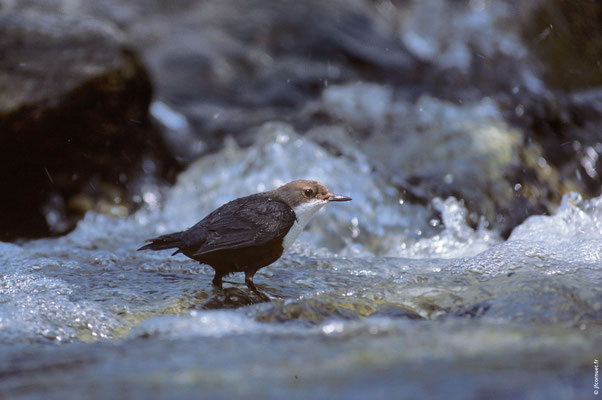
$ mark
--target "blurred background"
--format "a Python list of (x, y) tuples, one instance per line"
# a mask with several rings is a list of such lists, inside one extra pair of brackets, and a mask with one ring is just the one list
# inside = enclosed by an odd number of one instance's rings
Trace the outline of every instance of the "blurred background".
[[(363, 398), (435, 398), (579, 399), (592, 397), (593, 361), (602, 357), (602, 177), (602, 2), (595, 0), (331, 0), (327, 1), (219, 0), (0, 0), (0, 393), (10, 398)], [(267, 305), (235, 285), (220, 292), (210, 288), (211, 271), (181, 256), (134, 252), (146, 238), (190, 226), (223, 202), (300, 178), (319, 179), (333, 192), (351, 196), (354, 201), (322, 210), (288, 254), (256, 275), (256, 284), (274, 299)]]
[(126, 216), (142, 204), (143, 182), (173, 183), (176, 175), (194, 160), (221, 149), (227, 137), (244, 147), (252, 145), (263, 122), (283, 121), (302, 135), (317, 127), (329, 127), (316, 141), (328, 151), (340, 152), (344, 142), (332, 134), (333, 128), (362, 151), (370, 167), (378, 170), (405, 200), (424, 202), (452, 195), (465, 202), (472, 225), (482, 216), (505, 236), (529, 215), (553, 212), (564, 192), (577, 191), (587, 198), (601, 194), (602, 113), (601, 102), (602, 7), (598, 1), (348, 1), (307, 1), (300, 4), (286, 1), (220, 1), (4, 0), (0, 3), (1, 17), (0, 106), (1, 158), (0, 236), (5, 240), (63, 234), (88, 210)]

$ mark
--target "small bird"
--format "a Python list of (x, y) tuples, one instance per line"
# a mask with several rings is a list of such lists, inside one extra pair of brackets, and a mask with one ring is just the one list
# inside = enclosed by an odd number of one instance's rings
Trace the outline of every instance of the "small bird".
[(270, 299), (255, 287), (253, 280), (254, 275), (258, 270), (275, 262), (292, 244), (316, 212), (329, 202), (350, 201), (350, 197), (331, 194), (325, 186), (314, 180), (294, 180), (274, 190), (255, 194), (233, 200), (219, 207), (189, 229), (179, 232), (171, 233), (147, 240), (148, 244), (137, 250), (152, 250), (177, 249), (172, 255), (182, 253), (190, 258), (212, 267), (216, 271), (212, 281), (214, 286), (222, 289), (222, 277), (237, 272), (245, 272), (245, 285), (264, 300)]

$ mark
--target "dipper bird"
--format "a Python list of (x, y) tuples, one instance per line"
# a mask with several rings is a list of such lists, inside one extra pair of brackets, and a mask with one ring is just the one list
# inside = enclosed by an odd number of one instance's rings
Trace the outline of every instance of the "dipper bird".
[(182, 253), (190, 258), (212, 267), (215, 271), (212, 284), (222, 289), (222, 277), (237, 272), (245, 272), (245, 286), (265, 300), (270, 300), (254, 286), (253, 275), (260, 269), (275, 262), (292, 244), (315, 213), (328, 202), (343, 201), (351, 201), (350, 197), (334, 195), (322, 184), (314, 180), (294, 180), (274, 190), (239, 198), (229, 202), (216, 209), (195, 225), (185, 231), (170, 233), (146, 241), (151, 242), (137, 250), (152, 250), (177, 249), (172, 255)]

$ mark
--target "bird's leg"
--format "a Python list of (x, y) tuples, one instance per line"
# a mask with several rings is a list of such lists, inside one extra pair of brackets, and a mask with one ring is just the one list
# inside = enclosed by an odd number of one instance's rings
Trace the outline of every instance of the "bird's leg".
[(265, 294), (258, 290), (254, 284), (253, 280), (253, 276), (254, 274), (250, 272), (245, 272), (245, 283), (248, 288), (253, 292), (259, 296), (262, 300), (267, 302), (271, 301), (269, 297)]
[(223, 274), (222, 274), (217, 271), (216, 270), (214, 277), (212, 281), (212, 284), (216, 287), (220, 289), (222, 289), (222, 278)]

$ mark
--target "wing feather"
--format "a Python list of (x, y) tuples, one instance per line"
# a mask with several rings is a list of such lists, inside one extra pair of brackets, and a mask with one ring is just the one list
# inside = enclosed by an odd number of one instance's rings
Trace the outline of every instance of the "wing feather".
[(296, 218), (294, 211), (283, 202), (262, 195), (253, 195), (234, 200), (215, 210), (204, 219), (183, 234), (182, 241), (187, 248), (193, 249), (193, 256), (200, 256), (217, 251), (229, 249), (235, 249), (262, 245), (276, 239), (282, 239), (288, 232), (294, 223)]

